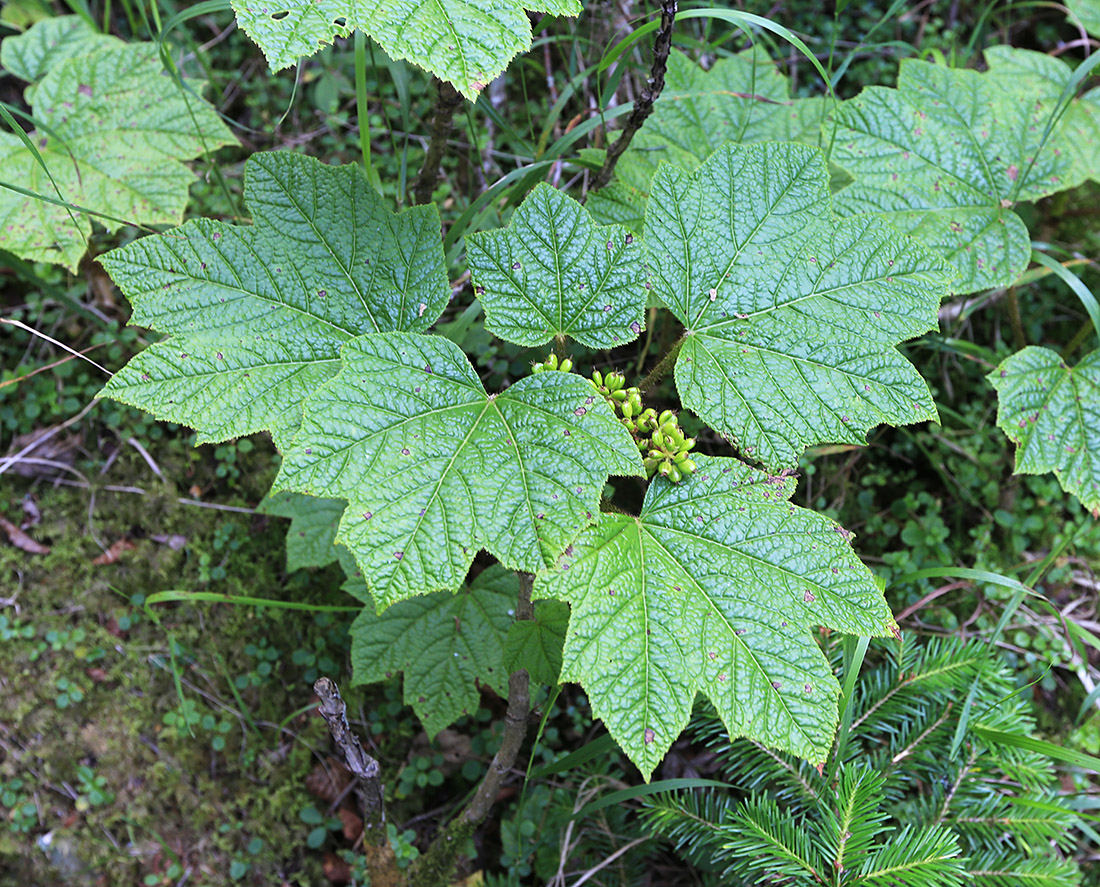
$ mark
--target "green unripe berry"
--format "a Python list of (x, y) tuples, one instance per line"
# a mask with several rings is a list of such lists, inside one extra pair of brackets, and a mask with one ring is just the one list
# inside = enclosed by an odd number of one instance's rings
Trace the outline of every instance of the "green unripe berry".
[(673, 411), (665, 409), (660, 415), (658, 422), (659, 425), (663, 425), (674, 418)]
[(662, 450), (654, 449), (649, 450), (649, 457), (655, 460), (661, 460), (665, 459), (667, 454)]
[(627, 394), (625, 390), (619, 389), (611, 391), (611, 398), (618, 402), (623, 402), (627, 400)]
[(673, 457), (673, 462), (678, 464), (683, 462), (687, 460), (688, 456), (686, 452), (677, 452)]
[(556, 353), (551, 352), (546, 359), (545, 364), (549, 369), (554, 370), (558, 369), (558, 359)]
[(658, 468), (658, 473), (663, 476), (668, 477), (673, 469), (672, 463), (666, 461), (662, 461)]
[(678, 465), (679, 469), (682, 474), (686, 476), (692, 473), (696, 470), (697, 466), (695, 462), (689, 459), (687, 459)]
[(541, 372), (546, 369), (545, 365), (540, 362), (536, 362), (532, 364), (532, 373), (536, 374)]
[(591, 380), (595, 385), (597, 387), (603, 387), (603, 377), (602, 373), (598, 370), (594, 370), (592, 374)]
[(695, 447), (696, 441), (694, 438), (687, 438), (682, 441), (679, 446), (679, 450), (686, 453)]
[(657, 448), (663, 449), (665, 445), (665, 439), (660, 430), (654, 431), (651, 438), (653, 446)]
[(652, 476), (656, 470), (658, 464), (658, 460), (650, 458), (643, 459), (643, 465), (646, 471), (648, 477), (652, 477)]
[(634, 404), (628, 400), (626, 402), (622, 403), (621, 408), (623, 416), (628, 419), (632, 417), (634, 413)]
[(571, 359), (567, 358), (560, 363), (559, 370), (562, 372), (571, 372), (573, 365)]
[(682, 479), (682, 475), (679, 469), (673, 465), (670, 468), (667, 474), (669, 480), (674, 483), (678, 483)]

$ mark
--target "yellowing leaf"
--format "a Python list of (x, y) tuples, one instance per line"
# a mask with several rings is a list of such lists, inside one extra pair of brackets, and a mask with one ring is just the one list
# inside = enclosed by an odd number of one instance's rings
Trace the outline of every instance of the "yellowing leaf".
[[(0, 50), (5, 59), (16, 59), (18, 71), (45, 76), (25, 92), (39, 127), (29, 134), (50, 174), (18, 136), (0, 131), (0, 179), (55, 201), (62, 201), (136, 224), (179, 224), (194, 177), (183, 161), (236, 141), (210, 104), (183, 90), (164, 70), (155, 45), (146, 43), (128, 45), (80, 36), (78, 46), (92, 50), (75, 56), (41, 37), (59, 36), (55, 20), (39, 23), (27, 33), (4, 41)], [(0, 247), (27, 259), (60, 264), (75, 271), (92, 231), (87, 214), (0, 187)], [(114, 232), (123, 223), (97, 217), (98, 222)]]

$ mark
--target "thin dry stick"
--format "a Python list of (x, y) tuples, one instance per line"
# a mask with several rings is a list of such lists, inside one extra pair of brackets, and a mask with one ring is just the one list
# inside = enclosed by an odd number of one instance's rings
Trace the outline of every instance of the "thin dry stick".
[(377, 845), (386, 842), (384, 800), (384, 794), (379, 763), (364, 751), (357, 736), (350, 729), (346, 715), (346, 706), (339, 693), (337, 685), (327, 677), (320, 677), (312, 686), (320, 701), (318, 711), (324, 717), (334, 741), (341, 751), (348, 768), (356, 778), (356, 794), (363, 814), (364, 826), (364, 839), (368, 844)]
[(436, 93), (430, 142), (414, 188), (414, 199), (417, 204), (426, 204), (430, 202), (438, 178), (440, 165), (448, 139), (452, 131), (454, 115), (462, 104), (463, 98), (450, 83), (433, 77)]
[(661, 24), (655, 39), (653, 63), (646, 88), (641, 91), (621, 135), (608, 150), (604, 164), (594, 179), (592, 190), (597, 190), (607, 185), (610, 180), (619, 159), (647, 118), (652, 112), (654, 104), (664, 87), (666, 69), (671, 47), (673, 27), (678, 7), (676, 0), (661, 0)]
[[(505, 776), (512, 770), (526, 735), (530, 706), (529, 676), (526, 670), (522, 669), (510, 674), (508, 702), (501, 745), (474, 796), (463, 811), (440, 832), (412, 872), (409, 880), (412, 887), (441, 887), (451, 883), (451, 875), (459, 852), (466, 840), (486, 818), (496, 800)], [(534, 614), (531, 598), (534, 579), (533, 575), (521, 572), (516, 612), (516, 620), (533, 620)]]

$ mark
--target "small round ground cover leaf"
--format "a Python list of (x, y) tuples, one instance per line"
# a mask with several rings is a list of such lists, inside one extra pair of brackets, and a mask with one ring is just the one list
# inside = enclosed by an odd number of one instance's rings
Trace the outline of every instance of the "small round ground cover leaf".
[(341, 372), (307, 401), (303, 423), (284, 459), (274, 487), (349, 501), (336, 539), (354, 553), (380, 610), (410, 596), (461, 587), (475, 553), (485, 547), (507, 568), (534, 572), (552, 562), (584, 525), (597, 519), (599, 498), (608, 475), (641, 475), (643, 471), (636, 443), (588, 381), (569, 373), (540, 373), (521, 380), (502, 393), (489, 396), (459, 346), (441, 337), (402, 333), (360, 336), (343, 347)]
[(546, 184), (540, 184), (527, 196), (504, 230), (472, 234), (467, 240), (468, 262), (475, 290), (486, 312), (486, 328), (502, 339), (533, 348), (556, 338), (571, 337), (589, 348), (608, 349), (635, 339), (642, 329), (646, 303), (645, 272), (641, 246), (630, 232), (620, 226), (597, 226), (579, 202)]
[(89, 23), (79, 16), (71, 15), (45, 19), (37, 23), (22, 34), (5, 39), (0, 45), (0, 68), (18, 79), (32, 83), (37, 82), (53, 67), (62, 61), (106, 47), (119, 47), (125, 44), (118, 38), (97, 32)]
[(708, 71), (679, 51), (670, 53), (665, 86), (644, 126), (639, 130), (616, 167), (615, 181), (608, 187), (592, 193), (586, 205), (596, 220), (623, 223), (636, 232), (641, 231), (650, 182), (662, 160), (686, 170), (694, 170), (722, 144), (770, 141), (800, 141), (817, 145), (826, 106), (825, 98), (791, 99), (788, 80), (762, 49), (754, 47), (739, 54), (718, 60)]
[[(39, 128), (28, 134), (38, 150), (37, 158), (17, 135), (0, 131), (0, 179), (55, 201), (59, 200), (135, 224), (177, 224), (181, 221), (194, 175), (183, 161), (237, 142), (211, 106), (167, 75), (154, 43), (125, 45), (113, 40), (94, 50), (67, 58), (37, 58), (38, 65), (50, 65), (47, 73), (24, 93)], [(29, 260), (59, 264), (75, 272), (93, 231), (88, 214), (0, 187), (0, 248)], [(31, 39), (44, 22), (20, 37), (6, 39), (0, 49), (3, 55), (8, 42)], [(97, 216), (96, 222), (116, 232), (124, 223)]]
[(381, 3), (358, 0), (277, 0), (273, 4), (249, 0), (231, 0), (239, 25), (262, 50), (274, 71), (291, 66), (300, 58), (312, 55), (336, 37), (346, 37), (358, 29), (369, 35), (393, 59), (404, 59), (452, 83), (458, 91), (471, 100), (508, 65), (516, 55), (529, 50), (533, 33), (525, 9), (559, 15), (575, 16), (581, 12), (580, 0), (436, 0), (387, 0)]
[(737, 445), (742, 454), (774, 470), (794, 466), (806, 447), (825, 442), (865, 443), (865, 431), (881, 423), (899, 425), (935, 418), (936, 410), (926, 383), (894, 346), (934, 328), (946, 281), (940, 261), (875, 216), (840, 219), (832, 213), (825, 160), (818, 149), (791, 143), (720, 147), (694, 174), (663, 164), (654, 178), (644, 233), (654, 293), (687, 328), (674, 372), (682, 403)]
[(1017, 201), (1033, 201), (1079, 184), (1070, 152), (1064, 150), (1061, 124), (1044, 143), (1044, 131), (1057, 102), (1041, 92), (1024, 94), (1011, 77), (949, 68), (915, 60), (903, 60), (896, 89), (871, 86), (838, 107), (834, 161), (847, 170), (856, 181), (835, 196), (836, 210), (845, 215), (878, 211), (942, 256), (954, 267), (953, 293), (967, 293), (1012, 283), (1029, 263), (1031, 251), (1027, 228), (1012, 208)]
[(145, 409), (156, 416), (196, 428), (199, 442), (218, 441), (267, 429), (283, 450), (300, 421), (302, 401), (339, 370), (339, 346), (360, 334), (388, 330), (425, 330), (437, 319), (450, 296), (440, 235), (440, 220), (434, 205), (392, 213), (356, 165), (327, 166), (314, 159), (285, 152), (254, 154), (245, 165), (245, 199), (254, 219), (250, 227), (200, 219), (162, 235), (143, 238), (105, 255), (100, 261), (135, 308), (130, 322), (170, 335), (133, 358), (104, 388), (102, 395)]
[(463, 716), (476, 713), (480, 700), (479, 685), (491, 687), (502, 699), (508, 696), (508, 674), (503, 661), (504, 642), (513, 623), (519, 588), (517, 575), (494, 564), (456, 593), (439, 592), (402, 601), (378, 614), (368, 605), (350, 627), (353, 685), (383, 681), (402, 671), (404, 675), (404, 702), (412, 707), (431, 738)]
[(347, 503), (340, 500), (324, 499), (294, 493), (282, 492), (268, 495), (255, 507), (258, 513), (290, 518), (291, 522), (286, 538), (286, 568), (288, 573), (305, 568), (326, 566), (339, 560), (339, 553), (335, 543), (339, 522)]
[(987, 377), (998, 393), (998, 425), (1017, 446), (1015, 472), (1019, 474), (1041, 474), (1053, 471), (1063, 489), (1074, 495), (1095, 514), (1100, 516), (1100, 350), (1089, 353), (1073, 367), (1068, 366), (1055, 351), (1031, 345), (1008, 357)]
[(699, 456), (697, 472), (678, 485), (659, 478), (650, 485), (640, 517), (603, 513), (598, 525), (586, 529), (552, 569), (538, 575), (533, 596), (566, 601), (572, 606), (560, 678), (579, 682), (611, 734), (647, 779), (686, 725), (698, 692), (713, 702), (732, 736), (745, 736), (819, 764), (827, 758), (836, 724), (839, 685), (810, 630), (819, 625), (861, 635), (889, 636), (898, 630), (874, 577), (851, 550), (848, 533), (826, 517), (788, 503), (797, 483), (792, 476), (770, 476), (733, 459)]

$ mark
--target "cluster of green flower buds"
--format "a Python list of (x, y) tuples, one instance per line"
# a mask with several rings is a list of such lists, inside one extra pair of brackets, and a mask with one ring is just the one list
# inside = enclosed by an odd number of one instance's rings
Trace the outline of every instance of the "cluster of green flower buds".
[(649, 478), (659, 473), (675, 484), (696, 470), (696, 465), (688, 456), (695, 444), (695, 439), (685, 437), (673, 412), (667, 409), (658, 415), (654, 409), (643, 407), (640, 391), (637, 387), (625, 387), (625, 376), (614, 372), (602, 374), (598, 370), (593, 372), (591, 382), (622, 416), (622, 423), (634, 436), (643, 455), (643, 461)]
[(649, 477), (659, 474), (676, 483), (696, 470), (696, 464), (688, 455), (695, 445), (695, 439), (685, 437), (673, 411), (665, 410), (659, 416), (653, 409), (646, 409), (636, 421), (636, 436), (648, 434), (648, 438), (642, 436), (638, 443), (644, 454), (643, 462)]
[[(639, 387), (626, 387), (625, 375), (613, 371), (605, 373), (595, 369), (589, 381), (607, 401), (637, 442), (649, 479), (658, 474), (676, 484), (696, 470), (696, 464), (688, 455), (695, 445), (695, 439), (685, 437), (672, 410), (666, 410), (658, 414), (654, 409), (644, 408)], [(572, 372), (573, 362), (568, 358), (559, 359), (556, 353), (551, 352), (544, 361), (532, 363), (533, 374), (548, 371)]]
[(552, 371), (571, 372), (573, 367), (572, 359), (565, 358), (560, 361), (560, 363), (556, 353), (551, 352), (543, 362), (537, 362), (532, 364), (532, 372), (537, 373), (545, 371)]
[(592, 383), (611, 405), (612, 409), (621, 413), (628, 428), (633, 431), (632, 417), (639, 415), (642, 411), (642, 405), (640, 391), (637, 387), (625, 388), (625, 376), (619, 373), (611, 372), (603, 374), (598, 370), (594, 370), (591, 379)]

